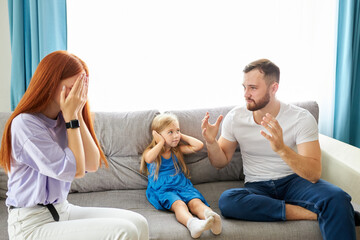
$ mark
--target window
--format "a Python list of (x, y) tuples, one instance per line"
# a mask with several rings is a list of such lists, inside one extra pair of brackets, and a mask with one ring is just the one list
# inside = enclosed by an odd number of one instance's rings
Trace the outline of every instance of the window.
[(168, 110), (202, 108), (243, 104), (242, 70), (247, 63), (260, 58), (268, 58), (280, 67), (281, 74), (278, 98), (286, 103), (307, 100), (316, 100), (320, 106), (320, 119), (330, 119), (332, 106), (335, 56), (336, 46), (337, 0), (257, 0), (249, 1), (227, 0), (135, 0), (127, 1), (105, 0), (77, 0), (67, 1), (68, 19), (68, 49), (80, 57), (88, 64), (90, 71), (89, 97), (93, 111), (132, 111), (150, 109)]

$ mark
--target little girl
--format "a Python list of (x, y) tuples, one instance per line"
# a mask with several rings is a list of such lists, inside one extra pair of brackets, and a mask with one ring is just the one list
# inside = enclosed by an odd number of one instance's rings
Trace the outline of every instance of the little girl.
[[(176, 116), (170, 113), (165, 113), (156, 116), (153, 121), (151, 127), (153, 140), (143, 153), (141, 163), (141, 172), (148, 175), (148, 185), (146, 193), (147, 198), (152, 205), (157, 209), (162, 210), (166, 209), (174, 212), (177, 220), (188, 228), (193, 238), (198, 238), (206, 230), (211, 229), (212, 233), (216, 235), (220, 234), (222, 229), (221, 217), (211, 209), (206, 201), (199, 191), (193, 187), (192, 182), (186, 177), (189, 177), (189, 171), (183, 159), (183, 154), (188, 154), (193, 153), (202, 149), (203, 143), (197, 139), (180, 133), (179, 122)], [(187, 143), (189, 145), (179, 144), (180, 140)], [(198, 218), (192, 216), (195, 214)]]

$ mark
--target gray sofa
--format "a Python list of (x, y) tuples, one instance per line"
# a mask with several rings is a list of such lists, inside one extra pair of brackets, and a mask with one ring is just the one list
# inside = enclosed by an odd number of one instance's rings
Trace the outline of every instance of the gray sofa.
[[(147, 200), (145, 194), (147, 183), (147, 178), (139, 173), (139, 165), (142, 152), (151, 140), (150, 125), (153, 118), (159, 111), (150, 109), (149, 111), (109, 113), (98, 112), (94, 114), (95, 130), (109, 162), (109, 168), (101, 168), (95, 173), (89, 173), (83, 178), (74, 181), (68, 199), (71, 203), (82, 206), (90, 206), (109, 207), (127, 209), (140, 213), (148, 220), (150, 231), (150, 239), (192, 239), (187, 229), (176, 221), (174, 213), (156, 210)], [(263, 222), (252, 222), (229, 219), (223, 219), (223, 230), (221, 235), (215, 237), (209, 230), (200, 237), (204, 239), (272, 239), (277, 240), (284, 239), (321, 239), (318, 223), (313, 221)], [(204, 196), (213, 209), (219, 213), (218, 200), (222, 192), (228, 188), (243, 187), (243, 177), (241, 155), (238, 148), (232, 161), (225, 169), (217, 170), (211, 166), (207, 157), (206, 147), (201, 151), (185, 158), (191, 173), (191, 180), (195, 186)], [(353, 156), (360, 160), (360, 150), (320, 134), (320, 139), (323, 155), (323, 177), (346, 190), (353, 198), (353, 206), (359, 211), (360, 194), (356, 187), (360, 185), (360, 161), (352, 161)], [(173, 111), (179, 118), (181, 131), (202, 140), (200, 124), (205, 112), (209, 111), (211, 116), (210, 121), (214, 122), (216, 117), (220, 114), (226, 115), (232, 107), (219, 107), (221, 108)], [(7, 239), (7, 209), (5, 205), (7, 175), (0, 169), (0, 239)], [(318, 106), (316, 102), (303, 102), (296, 104), (307, 109), (318, 119)], [(1, 137), (4, 125), (10, 113), (0, 113), (0, 131)], [(347, 151), (346, 159), (342, 158), (342, 150)], [(360, 228), (357, 226), (357, 235), (360, 240)], [(342, 148), (341, 152), (335, 151)]]

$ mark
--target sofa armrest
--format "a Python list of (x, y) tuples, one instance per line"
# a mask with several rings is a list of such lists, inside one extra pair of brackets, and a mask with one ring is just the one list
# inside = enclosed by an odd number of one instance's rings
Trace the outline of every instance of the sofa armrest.
[(322, 179), (323, 179), (339, 187), (349, 194), (350, 194), (352, 198), (352, 202), (360, 205), (360, 190), (359, 192), (360, 184), (360, 148), (355, 147), (348, 144), (327, 136), (319, 134), (319, 139), (322, 155)]

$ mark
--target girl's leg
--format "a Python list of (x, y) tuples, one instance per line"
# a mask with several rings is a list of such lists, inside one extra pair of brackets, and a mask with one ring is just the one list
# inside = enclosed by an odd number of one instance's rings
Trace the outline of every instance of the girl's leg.
[(214, 223), (212, 227), (211, 228), (212, 233), (216, 235), (220, 234), (222, 230), (222, 226), (221, 217), (199, 199), (195, 198), (196, 199), (193, 199), (188, 202), (188, 206), (191, 212), (192, 213), (202, 219), (214, 218)]
[(210, 208), (206, 205), (199, 199), (197, 198), (193, 198), (195, 199), (190, 200), (187, 205), (188, 205), (189, 209), (191, 212), (193, 214), (197, 216), (201, 219), (205, 219), (206, 218), (204, 212), (205, 214), (205, 210), (209, 210), (212, 211), (211, 208)]
[(177, 221), (181, 223), (185, 226), (187, 226), (187, 221), (188, 223), (189, 219), (193, 218), (192, 214), (190, 213), (188, 208), (184, 202), (180, 200), (176, 200), (171, 206), (170, 210), (174, 212), (176, 217)]
[(214, 221), (214, 217), (210, 217), (204, 220), (201, 220), (192, 216), (187, 206), (183, 201), (179, 200), (176, 200), (172, 205), (170, 209), (170, 210), (174, 212), (177, 220), (188, 228), (193, 238), (199, 238), (203, 231), (210, 229)]

